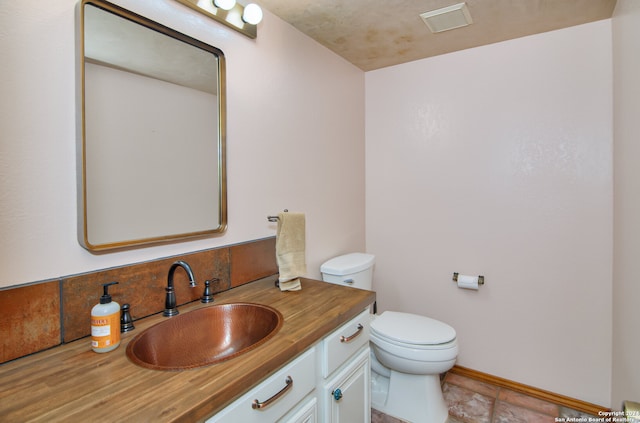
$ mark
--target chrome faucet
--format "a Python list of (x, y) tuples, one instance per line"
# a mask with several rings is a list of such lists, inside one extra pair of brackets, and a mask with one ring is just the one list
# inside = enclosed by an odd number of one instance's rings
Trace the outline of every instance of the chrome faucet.
[(166, 289), (165, 309), (162, 316), (170, 317), (179, 314), (176, 303), (176, 299), (173, 282), (174, 273), (178, 267), (182, 267), (187, 272), (191, 288), (192, 287), (196, 287), (196, 282), (192, 270), (189, 264), (184, 261), (176, 261), (171, 266), (168, 273), (168, 281)]

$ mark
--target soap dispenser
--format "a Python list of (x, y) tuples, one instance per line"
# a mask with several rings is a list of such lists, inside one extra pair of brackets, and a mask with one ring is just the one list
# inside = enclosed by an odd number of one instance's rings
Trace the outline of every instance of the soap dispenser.
[(120, 307), (118, 303), (112, 300), (111, 296), (108, 292), (108, 287), (119, 282), (110, 282), (103, 284), (104, 292), (100, 299), (100, 303), (94, 306), (91, 311), (91, 343), (93, 351), (99, 353), (103, 353), (111, 351), (118, 347), (120, 343)]

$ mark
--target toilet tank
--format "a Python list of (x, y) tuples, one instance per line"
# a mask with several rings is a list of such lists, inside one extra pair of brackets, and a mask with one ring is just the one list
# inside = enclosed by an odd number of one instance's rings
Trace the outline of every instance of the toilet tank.
[(351, 253), (330, 259), (320, 266), (323, 280), (327, 282), (361, 289), (372, 290), (372, 275), (375, 258), (373, 255), (362, 253)]

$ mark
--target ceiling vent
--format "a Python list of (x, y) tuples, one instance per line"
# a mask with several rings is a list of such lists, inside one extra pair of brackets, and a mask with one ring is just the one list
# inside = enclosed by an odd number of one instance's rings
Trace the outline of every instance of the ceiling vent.
[(437, 33), (470, 25), (472, 23), (472, 19), (465, 2), (420, 14), (420, 16), (433, 33)]

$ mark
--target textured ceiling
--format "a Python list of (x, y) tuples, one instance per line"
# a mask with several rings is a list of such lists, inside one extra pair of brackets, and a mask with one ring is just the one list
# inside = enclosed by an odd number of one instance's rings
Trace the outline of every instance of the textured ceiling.
[(363, 70), (367, 71), (446, 53), (595, 21), (610, 18), (617, 0), (466, 0), (473, 22), (469, 26), (435, 34), (431, 33), (419, 15), (425, 12), (459, 3), (458, 0), (255, 0), (263, 7)]

